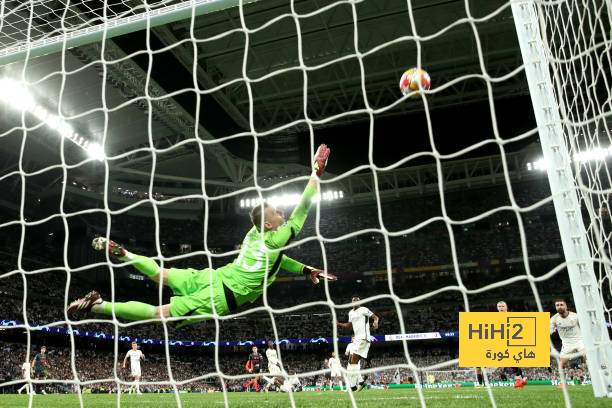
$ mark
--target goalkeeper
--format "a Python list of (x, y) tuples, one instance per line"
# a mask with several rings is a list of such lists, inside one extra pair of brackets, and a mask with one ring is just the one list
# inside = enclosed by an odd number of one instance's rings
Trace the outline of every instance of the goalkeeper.
[(133, 262), (133, 266), (154, 281), (170, 287), (176, 296), (171, 297), (170, 303), (162, 306), (155, 306), (135, 301), (121, 302), (113, 302), (103, 301), (98, 293), (93, 291), (69, 305), (68, 310), (88, 312), (111, 315), (113, 310), (117, 317), (129, 320), (145, 320), (163, 317), (185, 317), (176, 327), (211, 318), (214, 313), (225, 316), (247, 302), (253, 302), (263, 294), (264, 284), (267, 276), (267, 286), (274, 282), (280, 268), (296, 274), (306, 274), (315, 284), (322, 278), (337, 280), (335, 276), (297, 262), (283, 254), (282, 250), (301, 230), (307, 217), (312, 201), (318, 190), (318, 180), (325, 170), (330, 150), (326, 145), (320, 145), (314, 157), (313, 173), (298, 205), (287, 222), (282, 211), (266, 203), (256, 206), (249, 214), (254, 225), (244, 238), (239, 256), (231, 263), (215, 270), (169, 269), (162, 268), (152, 259), (131, 253), (113, 241), (102, 238), (95, 238), (92, 245), (95, 250), (104, 252), (108, 250), (111, 256), (126, 262)]

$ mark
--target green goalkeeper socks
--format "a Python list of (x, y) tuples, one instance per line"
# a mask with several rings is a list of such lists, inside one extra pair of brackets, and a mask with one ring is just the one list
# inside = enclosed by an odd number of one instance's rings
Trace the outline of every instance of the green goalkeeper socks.
[(99, 313), (107, 315), (112, 315), (112, 311), (113, 305), (117, 317), (129, 320), (146, 320), (155, 318), (156, 314), (156, 308), (151, 305), (134, 301), (130, 301), (128, 302), (103, 302), (102, 304), (94, 305), (91, 310), (95, 313)]
[(130, 253), (125, 257), (120, 258), (120, 260), (125, 261), (136, 261), (132, 265), (142, 273), (152, 279), (156, 277), (160, 274), (160, 268), (157, 263), (153, 260), (147, 257)]

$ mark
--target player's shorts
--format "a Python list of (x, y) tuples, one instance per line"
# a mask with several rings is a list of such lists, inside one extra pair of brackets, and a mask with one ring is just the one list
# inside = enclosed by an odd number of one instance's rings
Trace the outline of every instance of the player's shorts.
[(331, 380), (331, 371), (330, 373), (329, 371), (325, 373), (324, 376), (325, 378), (329, 380), (330, 378)]
[(342, 375), (340, 369), (331, 369), (331, 377), (341, 377)]
[(370, 347), (370, 342), (364, 339), (358, 341), (356, 341), (356, 345), (352, 351), (353, 354), (357, 354), (363, 358), (367, 358), (369, 349)]
[(139, 366), (132, 366), (131, 369), (131, 375), (132, 377), (141, 376), (141, 367)]
[[(170, 312), (173, 317), (196, 315), (213, 314), (213, 302), (214, 304), (215, 312), (220, 315), (224, 315), (229, 314), (230, 309), (226, 300), (226, 296), (234, 296), (233, 292), (225, 287), (219, 275), (212, 269), (212, 280), (211, 278), (211, 269), (198, 270), (192, 269), (179, 269), (171, 268), (168, 277), (168, 282), (171, 289), (177, 295), (170, 298)], [(206, 318), (196, 318), (183, 320), (176, 324), (177, 327), (213, 318), (212, 317)], [(235, 298), (231, 300), (233, 300), (235, 305)]]
[(35, 368), (34, 373), (34, 378), (38, 379), (43, 378), (47, 376), (47, 373), (44, 367), (42, 368)]
[(270, 374), (275, 375), (280, 374), (281, 372), (281, 370), (279, 366), (274, 364), (269, 364), (268, 367)]
[(576, 352), (573, 350), (578, 350), (578, 352), (580, 352), (584, 350), (584, 345), (582, 341), (577, 341), (573, 342), (563, 342), (562, 344), (562, 348), (560, 353), (560, 357), (566, 359), (572, 357), (570, 356)]

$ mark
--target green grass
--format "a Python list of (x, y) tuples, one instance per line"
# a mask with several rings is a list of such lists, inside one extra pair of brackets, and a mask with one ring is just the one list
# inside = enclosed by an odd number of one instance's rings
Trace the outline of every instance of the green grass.
[[(510, 388), (497, 388), (492, 390), (498, 407), (534, 407), (538, 408), (553, 407), (565, 407), (563, 391), (551, 386), (528, 386), (521, 390)], [(423, 393), (427, 407), (454, 408), (467, 408), (490, 407), (491, 403), (486, 389), (463, 388), (461, 389), (426, 389)], [(420, 407), (418, 391), (414, 389), (397, 389), (395, 390), (365, 390), (355, 395), (357, 406), (365, 408), (394, 407)], [(288, 395), (270, 392), (269, 394), (259, 393), (227, 393), (229, 406), (239, 408), (283, 408), (292, 406)], [(351, 407), (350, 395), (339, 391), (305, 392), (293, 394), (296, 407), (318, 408), (333, 407)], [(121, 408), (177, 407), (174, 394), (145, 394), (141, 395), (121, 395)], [(612, 407), (612, 400), (594, 398), (591, 386), (567, 387), (572, 407), (587, 407), (591, 408)], [(224, 398), (222, 393), (210, 394), (178, 394), (183, 407), (224, 407)], [(43, 408), (79, 407), (78, 395), (35, 395), (31, 406)], [(88, 394), (83, 396), (83, 407), (99, 408), (117, 407), (117, 395)], [(0, 395), (0, 407), (28, 407), (29, 395)]]

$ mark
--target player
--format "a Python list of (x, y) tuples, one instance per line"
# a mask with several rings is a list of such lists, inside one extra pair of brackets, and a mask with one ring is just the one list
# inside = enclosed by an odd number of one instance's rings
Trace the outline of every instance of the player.
[(268, 348), (266, 351), (266, 357), (268, 361), (268, 370), (273, 378), (263, 377), (267, 382), (264, 388), (265, 392), (268, 392), (270, 386), (275, 385), (279, 390), (284, 382), (284, 378), (280, 377), (281, 373), (281, 367), (280, 362), (278, 359), (277, 352), (275, 348), (274, 341), (270, 340), (268, 343)]
[(289, 375), (288, 381), (287, 381), (279, 388), (283, 392), (298, 392), (302, 391), (302, 386), (300, 381), (295, 370), (289, 370)]
[[(41, 346), (40, 353), (36, 354), (36, 355), (31, 364), (31, 370), (33, 370), (35, 379), (38, 380), (46, 380), (48, 375), (46, 368), (51, 368), (47, 361), (46, 346)], [(46, 391), (43, 384), (38, 384), (39, 393), (46, 394)]]
[(336, 281), (336, 277), (321, 270), (304, 265), (282, 254), (278, 249), (284, 247), (300, 232), (306, 220), (312, 201), (318, 190), (318, 183), (325, 170), (330, 151), (323, 143), (318, 149), (314, 157), (313, 172), (300, 201), (287, 222), (282, 211), (266, 203), (256, 206), (249, 214), (254, 225), (244, 238), (239, 256), (230, 264), (216, 270), (172, 269), (161, 268), (153, 259), (131, 253), (116, 243), (101, 237), (95, 238), (92, 245), (95, 250), (103, 252), (107, 250), (111, 256), (125, 262), (131, 262), (134, 267), (154, 281), (170, 287), (176, 296), (171, 297), (170, 303), (162, 306), (155, 306), (135, 301), (123, 302), (104, 302), (97, 292), (93, 291), (69, 305), (68, 310), (112, 315), (113, 311), (117, 317), (129, 320), (144, 320), (163, 317), (186, 317), (177, 323), (177, 327), (203, 320), (211, 317), (196, 317), (202, 315), (227, 315), (246, 303), (256, 301), (263, 293), (265, 280), (269, 286), (274, 282), (280, 268), (296, 274), (306, 274), (315, 284), (322, 278)]
[(31, 372), (30, 368), (31, 368), (30, 364), (27, 360), (27, 354), (26, 356), (26, 360), (22, 365), (21, 370), (22, 368), (22, 378), (27, 381), (26, 382), (18, 391), (18, 395), (19, 393), (20, 395), (25, 388), (26, 393), (30, 393), (35, 394), (34, 390), (33, 389), (28, 382), (31, 378)]
[[(246, 368), (249, 373), (260, 374), (262, 371), (262, 364), (263, 356), (258, 352), (258, 348), (256, 346), (252, 346), (252, 351), (246, 364)], [(262, 378), (260, 375), (256, 375), (253, 380), (247, 383), (247, 391), (249, 391), (251, 385), (254, 385), (256, 392), (259, 392), (259, 387), (258, 382)]]
[[(121, 363), (119, 362), (117, 362), (117, 366), (115, 368), (115, 374), (118, 380), (123, 380), (122, 376)], [(120, 394), (121, 392), (121, 385), (118, 381), (117, 386), (117, 393)]]
[(321, 370), (325, 370), (323, 377), (323, 382), (322, 389), (325, 390), (329, 385), (330, 390), (332, 390), (331, 375), (329, 363), (329, 359), (325, 359), (322, 364), (321, 366)]
[[(569, 360), (568, 364), (569, 370), (568, 369), (569, 379), (572, 380), (577, 379), (581, 382), (585, 380), (584, 373), (585, 363), (584, 359), (582, 355), (578, 355), (578, 356), (574, 358)], [(578, 349), (574, 349), (571, 353), (578, 353), (579, 351)]]
[[(572, 350), (577, 350), (583, 357), (586, 362), (583, 338), (581, 334), (577, 314), (569, 311), (565, 300), (561, 299), (554, 302), (557, 313), (550, 318), (550, 334), (552, 335), (556, 327), (562, 342), (562, 348), (560, 354), (561, 365), (563, 370), (567, 367), (570, 357), (575, 357)], [(559, 385), (559, 388), (563, 388), (565, 384), (563, 380)]]
[(373, 318), (372, 328), (377, 329), (379, 320), (378, 316), (365, 307), (356, 304), (360, 300), (358, 296), (353, 296), (352, 301), (355, 305), (349, 313), (349, 323), (344, 323), (336, 322), (339, 327), (352, 328), (354, 332), (354, 347), (349, 358), (349, 372), (353, 372), (348, 375), (348, 382), (353, 390), (360, 391), (365, 387), (365, 382), (367, 379), (367, 374), (363, 376), (363, 380), (360, 381), (358, 386), (356, 385), (359, 367), (358, 364), (361, 360), (365, 360), (364, 368), (368, 368), (370, 364), (368, 357), (368, 353), (370, 346), (370, 327), (369, 318)]
[[(521, 367), (507, 367), (503, 372), (514, 376), (515, 381), (514, 388), (522, 388), (526, 385), (528, 381), (523, 377), (523, 373)], [(502, 300), (499, 300), (496, 305), (498, 312), (508, 312), (508, 307), (506, 302)]]
[(336, 381), (338, 382), (341, 392), (343, 389), (342, 376), (341, 369), (341, 365), (340, 361), (336, 356), (335, 352), (332, 352), (331, 358), (329, 360), (329, 366), (331, 370), (331, 374), (332, 382), (331, 390), (333, 390), (333, 386)]
[(134, 379), (134, 384), (131, 385), (129, 390), (130, 395), (135, 387), (137, 394), (142, 394), (139, 387), (139, 383), (141, 378), (141, 372), (140, 359), (145, 360), (145, 356), (140, 349), (138, 351), (138, 346), (136, 342), (132, 342), (132, 349), (127, 352), (124, 358), (123, 363), (123, 368), (126, 368), (126, 362), (128, 357), (130, 358), (131, 370), (131, 375)]

